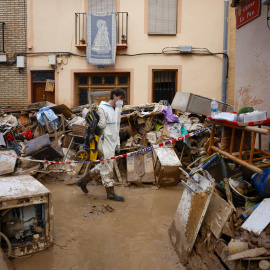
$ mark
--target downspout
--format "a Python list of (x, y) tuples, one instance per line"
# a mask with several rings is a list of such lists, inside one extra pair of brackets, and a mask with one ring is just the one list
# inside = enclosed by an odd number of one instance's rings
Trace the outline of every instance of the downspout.
[(222, 102), (227, 102), (227, 89), (228, 85), (227, 70), (227, 51), (228, 33), (228, 20), (229, 4), (229, 0), (224, 0), (224, 27), (223, 46), (223, 59), (222, 78)]

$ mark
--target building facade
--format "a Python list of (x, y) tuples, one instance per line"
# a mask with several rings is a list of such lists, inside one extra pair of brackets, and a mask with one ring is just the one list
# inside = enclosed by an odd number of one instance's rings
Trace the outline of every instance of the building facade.
[[(16, 53), (26, 53), (27, 13), (26, 0), (19, 0), (15, 1), (7, 0), (1, 0), (0, 5), (0, 107), (10, 107), (17, 108), (26, 106), (28, 101), (27, 92), (27, 68), (17, 68), (16, 57)], [(26, 58), (24, 64), (26, 67)]]
[[(135, 1), (117, 0), (46, 0), (21, 0), (27, 10), (27, 40), (26, 53), (20, 55), (25, 56), (26, 68), (20, 71), (27, 74), (27, 85), (24, 89), (27, 104), (46, 100), (56, 104), (65, 104), (70, 107), (86, 104), (88, 100), (88, 93), (110, 90), (117, 86), (127, 91), (127, 103), (134, 105), (149, 102), (164, 100), (171, 102), (176, 91), (191, 92), (200, 95), (221, 100), (222, 90), (223, 37), (224, 17), (224, 2), (213, 0), (204, 1), (170, 0), (166, 1), (140, 0)], [(96, 13), (117, 12), (117, 47), (115, 65), (92, 65), (86, 63), (86, 35), (87, 29), (86, 16), (87, 12)], [(229, 76), (228, 101), (233, 101), (233, 84)], [(229, 68), (233, 69), (233, 50), (231, 55)], [(46, 87), (46, 82), (50, 82), (55, 86), (51, 88)], [(1, 105), (6, 102), (1, 96)], [(124, 34), (126, 41), (121, 41)], [(233, 40), (233, 35), (228, 40)], [(104, 96), (99, 99), (109, 98)]]

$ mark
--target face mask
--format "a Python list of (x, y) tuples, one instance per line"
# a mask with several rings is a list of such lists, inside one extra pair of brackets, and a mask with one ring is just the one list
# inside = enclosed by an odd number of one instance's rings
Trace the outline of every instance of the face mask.
[(116, 107), (120, 107), (123, 106), (123, 100), (117, 100), (115, 103)]

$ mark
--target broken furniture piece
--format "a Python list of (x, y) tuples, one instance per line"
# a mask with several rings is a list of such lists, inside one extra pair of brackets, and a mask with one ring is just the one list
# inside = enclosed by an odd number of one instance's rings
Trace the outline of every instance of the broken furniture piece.
[[(208, 151), (209, 155), (213, 151), (218, 152), (223, 155), (235, 162), (243, 166), (256, 173), (261, 174), (263, 173), (262, 167), (270, 166), (270, 163), (266, 163), (258, 165), (254, 165), (253, 163), (266, 159), (270, 158), (270, 153), (262, 150), (262, 140), (261, 136), (270, 134), (270, 129), (261, 128), (261, 125), (270, 125), (270, 118), (267, 118), (267, 120), (262, 121), (246, 123), (239, 123), (235, 121), (213, 120), (210, 117), (209, 119), (212, 124), (212, 129), (210, 139), (210, 145)], [(217, 125), (223, 126), (223, 129), (228, 126), (231, 130), (231, 140), (229, 149), (225, 150), (222, 150), (215, 146), (214, 145), (214, 138), (215, 130)], [(241, 140), (239, 150), (240, 151), (236, 153), (232, 153), (235, 146), (236, 135), (235, 137), (236, 130), (241, 130)], [(251, 145), (249, 147), (250, 153), (244, 153), (244, 146), (246, 133), (251, 133), (252, 135)], [(259, 147), (257, 150), (255, 147), (256, 137), (258, 133), (259, 139)], [(254, 155), (261, 155), (261, 157), (254, 157)], [(259, 124), (259, 127), (254, 126)]]
[(204, 218), (214, 190), (214, 183), (210, 181), (198, 173), (195, 173), (192, 178), (188, 179), (186, 183), (182, 181), (181, 183), (183, 184), (185, 188), (178, 206), (176, 213), (169, 231), (170, 238), (173, 246), (181, 262), (185, 264), (186, 263), (191, 252), (196, 239), (200, 228)]
[[(197, 95), (192, 93), (186, 92), (177, 92), (172, 102), (172, 108), (178, 110), (182, 112), (187, 112), (206, 116), (211, 115), (211, 108), (210, 106), (212, 99)], [(234, 111), (234, 107), (225, 103), (217, 101), (218, 105), (218, 111), (227, 112), (229, 112)]]
[[(14, 172), (17, 159), (17, 158), (9, 156), (4, 154), (0, 154), (0, 165), (1, 163), (0, 170), (0, 175), (2, 175)], [(9, 153), (16, 156), (17, 155), (15, 151), (13, 150), (6, 150), (3, 152), (8, 153)]]
[(5, 235), (5, 237), (1, 237), (0, 246), (5, 252), (13, 256), (22, 256), (46, 249), (52, 245), (53, 238), (52, 233), (52, 220), (53, 210), (51, 200), (51, 192), (39, 182), (31, 176), (19, 176), (17, 177), (0, 177), (0, 213), (1, 217), (0, 222), (0, 232)]
[(129, 156), (128, 155), (126, 159), (127, 161), (127, 181), (131, 183), (155, 183), (154, 169), (153, 164), (153, 156), (152, 151), (150, 151), (143, 154), (137, 154)]
[(168, 186), (177, 185), (179, 181), (180, 173), (181, 173), (179, 169), (182, 165), (180, 161), (173, 148), (171, 147), (160, 147), (162, 148), (158, 148), (154, 149), (153, 154), (153, 158), (155, 173), (157, 186)]
[(265, 228), (270, 222), (270, 198), (266, 199), (264, 199), (260, 204), (254, 211), (247, 219), (242, 225), (242, 228), (247, 230), (250, 232), (252, 231), (254, 234), (259, 235)]
[(37, 159), (42, 160), (50, 160), (50, 161), (58, 159), (63, 157), (63, 154), (61, 146), (54, 147), (51, 143), (49, 138), (49, 134), (46, 134), (29, 141), (25, 144), (25, 150), (26, 156), (32, 156)]

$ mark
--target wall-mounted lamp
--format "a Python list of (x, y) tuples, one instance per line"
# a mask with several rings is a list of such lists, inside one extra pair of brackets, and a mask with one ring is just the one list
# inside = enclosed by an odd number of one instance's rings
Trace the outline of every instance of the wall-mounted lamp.
[(23, 73), (23, 69), (25, 66), (24, 60), (24, 56), (17, 56), (16, 63), (17, 61), (17, 68), (19, 68), (19, 73), (22, 74)]

